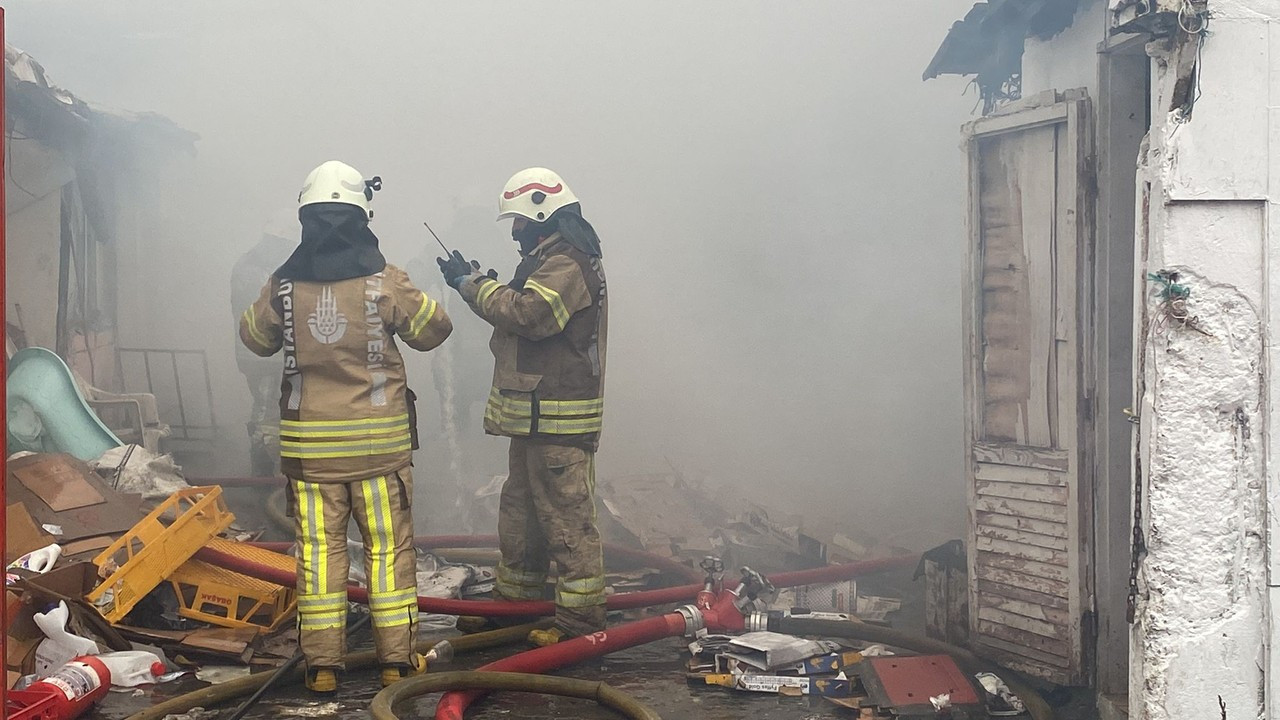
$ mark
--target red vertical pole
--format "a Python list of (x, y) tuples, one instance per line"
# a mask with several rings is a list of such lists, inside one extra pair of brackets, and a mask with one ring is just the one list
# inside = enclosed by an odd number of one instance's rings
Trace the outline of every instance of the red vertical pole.
[[(4, 181), (0, 181), (0, 325), (7, 339), (7, 300), (5, 296), (6, 252), (6, 222), (7, 212)], [(0, 718), (8, 716), (7, 692), (7, 645), (8, 601), (6, 586), (0, 611), (0, 662), (4, 677), (0, 681)], [(5, 512), (7, 505), (5, 484), (7, 475), (7, 432), (0, 434), (0, 565), (4, 565), (7, 529), (5, 523)], [(0, 396), (7, 398), (7, 341), (5, 351), (0, 353)], [(5, 88), (7, 77), (7, 70), (0, 79), (0, 123), (8, 124), (5, 112)], [(0, 8), (0, 47), (4, 47), (5, 29), (4, 8)], [(0, 141), (0, 169), (8, 166), (5, 155), (6, 143)], [(7, 137), (7, 127), (5, 131), (0, 140)]]

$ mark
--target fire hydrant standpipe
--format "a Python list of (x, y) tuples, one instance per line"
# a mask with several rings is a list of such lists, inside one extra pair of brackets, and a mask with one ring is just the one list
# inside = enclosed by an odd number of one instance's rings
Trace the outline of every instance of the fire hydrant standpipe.
[(602, 682), (535, 674), (503, 672), (459, 671), (427, 674), (404, 679), (381, 691), (372, 701), (370, 713), (374, 720), (399, 720), (392, 710), (401, 701), (435, 692), (474, 689), (528, 692), (594, 700), (632, 720), (662, 720), (658, 713), (634, 697)]

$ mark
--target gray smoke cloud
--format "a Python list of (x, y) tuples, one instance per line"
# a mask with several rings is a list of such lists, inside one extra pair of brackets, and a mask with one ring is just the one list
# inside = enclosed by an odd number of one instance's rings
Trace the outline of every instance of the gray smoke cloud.
[[(611, 302), (607, 421), (598, 468), (603, 476), (667, 470), (668, 463), (746, 497), (875, 529), (927, 524), (954, 535), (964, 522), (959, 288), (963, 273), (965, 173), (958, 129), (974, 107), (960, 79), (921, 83), (920, 74), (951, 24), (973, 0), (864, 0), (860, 2), (455, 2), (221, 2), (16, 0), (7, 4), (9, 41), (43, 63), (54, 82), (105, 106), (162, 113), (202, 137), (187, 184), (157, 192), (172, 236), (146, 281), (164, 307), (126, 342), (207, 349), (225, 432), (241, 443), (249, 396), (235, 368), (226, 278), (235, 259), (257, 240), (267, 219), (290, 206), (307, 171), (326, 159), (341, 159), (384, 181), (373, 222), (388, 257), (438, 297), (443, 294), (432, 258), (440, 251), (420, 225), (425, 218), (459, 250), (508, 276), (517, 260), (506, 225), (491, 221), (498, 192), (508, 175), (529, 164), (553, 167), (571, 184), (604, 243)], [(490, 365), (487, 328), (450, 297), (458, 327), (448, 345), (467, 422), (458, 428), (474, 485), (504, 468), (504, 444), (481, 438), (478, 413)], [(418, 467), (421, 497), (450, 465), (438, 410), (437, 363), (417, 358), (411, 367), (427, 446)], [(224, 474), (246, 470), (240, 454), (230, 453)]]

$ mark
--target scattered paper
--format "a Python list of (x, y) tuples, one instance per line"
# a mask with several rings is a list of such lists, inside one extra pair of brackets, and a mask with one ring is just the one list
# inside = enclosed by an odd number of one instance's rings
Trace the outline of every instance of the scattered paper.
[(340, 704), (336, 702), (329, 702), (315, 705), (309, 705), (281, 707), (277, 712), (282, 715), (297, 717), (320, 718), (324, 718), (336, 716), (341, 708)]
[(247, 676), (252, 672), (248, 666), (219, 666), (213, 665), (199, 668), (195, 671), (196, 679), (216, 685)]

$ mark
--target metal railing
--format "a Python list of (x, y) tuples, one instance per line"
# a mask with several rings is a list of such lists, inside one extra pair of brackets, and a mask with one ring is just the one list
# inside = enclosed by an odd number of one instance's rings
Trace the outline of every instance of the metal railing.
[[(178, 418), (165, 418), (171, 430), (171, 439), (189, 441), (210, 442), (214, 439), (216, 424), (211, 378), (205, 350), (186, 350), (155, 348), (123, 348), (118, 349), (123, 366), (130, 355), (141, 355), (147, 388), (135, 390), (155, 395), (162, 407), (176, 408)], [(188, 381), (184, 384), (184, 374), (179, 367), (179, 356), (191, 356), (199, 366), (194, 374), (202, 376), (206, 411), (200, 413), (189, 407), (187, 401), (199, 392), (200, 377), (192, 380), (188, 371)], [(172, 374), (172, 387), (156, 388), (156, 373)], [(207, 423), (201, 421), (205, 419), (195, 415), (207, 415)]]

